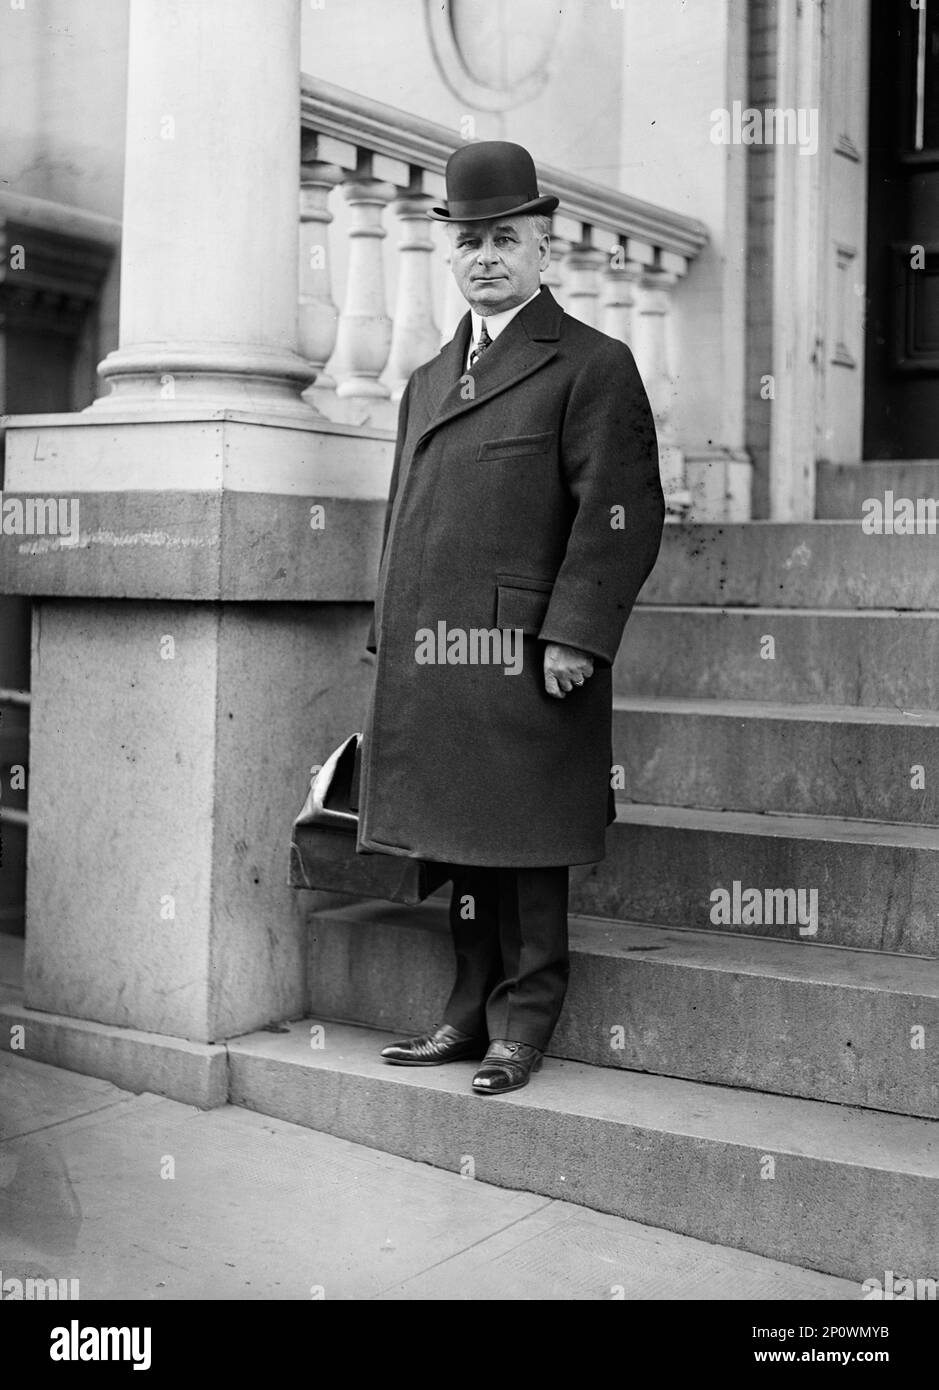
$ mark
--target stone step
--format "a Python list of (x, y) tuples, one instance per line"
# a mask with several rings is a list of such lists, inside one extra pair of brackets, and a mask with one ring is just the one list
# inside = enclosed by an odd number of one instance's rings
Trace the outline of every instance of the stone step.
[[(939, 967), (921, 959), (573, 917), (570, 922), (571, 978), (565, 1005), (550, 1047), (550, 1055), (581, 1062), (872, 1108), (908, 1115), (939, 1116), (939, 1081), (933, 1051), (910, 1044), (939, 1034)], [(454, 967), (445, 893), (414, 909), (374, 902), (310, 913), (310, 1009), (313, 1017), (371, 1026), (408, 1035), (437, 1026), (452, 984)]]
[(260, 1032), (229, 1042), (231, 1103), (503, 1187), (539, 1193), (659, 1227), (861, 1281), (886, 1269), (924, 1276), (935, 1274), (939, 1233), (939, 1138), (933, 1122), (831, 1104), (763, 1094), (549, 1058), (529, 1088), (498, 1098), (477, 1097), (470, 1090), (473, 1062), (421, 1069), (390, 1067), (377, 1056), (390, 1034), (307, 1020), (290, 1025), (288, 1033)]
[[(737, 608), (713, 609), (684, 606), (637, 607), (630, 618), (613, 670), (614, 693), (626, 696), (750, 700), (783, 703), (842, 705), (906, 709), (939, 708), (939, 613)], [(773, 638), (774, 658), (761, 657), (768, 636)]]
[(886, 491), (891, 491), (896, 499), (907, 498), (911, 500), (931, 498), (939, 501), (939, 460), (932, 459), (918, 460), (876, 460), (852, 464), (818, 463), (816, 471), (816, 515), (818, 519), (861, 518), (863, 504), (867, 498), (877, 498), (883, 501)]
[[(678, 924), (693, 930), (706, 930), (934, 957), (939, 939), (939, 836), (935, 828), (817, 817), (772, 815), (621, 803), (609, 831), (607, 859), (572, 871), (571, 910), (587, 915), (670, 927)], [(818, 923), (815, 936), (795, 922), (764, 924), (748, 921), (725, 925), (711, 916), (720, 901), (711, 895), (720, 888), (732, 894), (735, 881), (744, 890), (790, 889), (804, 894), (803, 903), (810, 907), (812, 889), (817, 892)]]
[(686, 523), (665, 526), (658, 560), (640, 595), (642, 604), (854, 609), (939, 609), (939, 585), (936, 581), (936, 537), (927, 534), (865, 534), (859, 520), (794, 522)]
[[(618, 799), (650, 804), (842, 817), (939, 826), (939, 711), (860, 708), (852, 706), (786, 705), (736, 700), (621, 698), (614, 699), (614, 764), (624, 770), (615, 791)], [(914, 778), (913, 767), (923, 768), (923, 777)], [(911, 787), (913, 780), (925, 780), (925, 787)]]

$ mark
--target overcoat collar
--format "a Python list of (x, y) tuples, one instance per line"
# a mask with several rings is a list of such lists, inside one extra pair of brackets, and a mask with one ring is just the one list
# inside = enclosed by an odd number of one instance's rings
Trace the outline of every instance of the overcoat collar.
[(563, 311), (547, 287), (543, 285), (539, 294), (515, 316), (471, 370), (465, 368), (471, 329), (471, 317), (468, 311), (461, 321), (453, 338), (429, 365), (427, 385), (430, 395), (438, 404), (418, 440), (418, 444), (439, 427), (497, 395), (538, 370), (557, 355)]

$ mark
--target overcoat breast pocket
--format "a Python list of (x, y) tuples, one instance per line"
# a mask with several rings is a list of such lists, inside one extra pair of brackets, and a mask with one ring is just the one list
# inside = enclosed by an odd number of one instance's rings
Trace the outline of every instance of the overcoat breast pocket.
[(556, 437), (553, 431), (544, 433), (503, 437), (499, 439), (481, 442), (478, 446), (476, 457), (477, 461), (485, 461), (542, 455), (548, 452)]
[(549, 581), (521, 576), (498, 574), (496, 578), (496, 627), (502, 629), (520, 629), (524, 635), (537, 636), (541, 629), (550, 601), (553, 583)]

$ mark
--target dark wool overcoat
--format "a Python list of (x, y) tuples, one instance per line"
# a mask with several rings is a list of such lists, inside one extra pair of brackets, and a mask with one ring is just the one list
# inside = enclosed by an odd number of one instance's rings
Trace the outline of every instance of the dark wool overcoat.
[[(605, 829), (612, 819), (612, 665), (630, 611), (658, 553), (664, 516), (655, 429), (647, 397), (629, 348), (564, 313), (546, 286), (466, 372), (470, 314), (438, 356), (414, 372), (402, 398), (370, 649), (377, 652), (376, 679), (362, 747), (358, 849), (474, 866), (557, 866), (599, 861), (605, 855)], [(594, 656), (595, 674), (560, 700), (544, 690), (543, 659), (546, 641), (582, 648)], [(520, 629), (521, 673), (512, 675), (506, 649), (469, 638), (472, 629), (501, 639)]]

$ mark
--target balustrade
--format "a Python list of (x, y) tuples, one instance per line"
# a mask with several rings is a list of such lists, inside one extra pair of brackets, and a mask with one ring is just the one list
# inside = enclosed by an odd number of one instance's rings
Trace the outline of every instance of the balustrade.
[[(459, 138), (453, 131), (308, 76), (301, 83), (302, 146), (300, 228), (300, 349), (318, 373), (314, 391), (319, 409), (332, 418), (392, 426), (395, 406), (411, 373), (450, 337), (465, 308), (448, 267), (449, 246), (443, 229), (427, 217), (427, 207), (444, 196), (443, 170)], [(669, 318), (674, 291), (708, 237), (701, 223), (538, 162), (541, 189), (561, 199), (553, 224), (551, 264), (542, 277), (567, 312), (633, 347), (656, 417), (663, 482), (671, 515), (681, 514), (689, 503), (680, 444), (676, 437)], [(331, 275), (336, 261), (344, 264), (344, 287), (339, 293)], [(328, 247), (328, 236), (337, 233), (340, 209), (345, 245)], [(399, 237), (386, 248), (389, 216), (397, 220)], [(387, 280), (394, 282), (394, 310), (388, 314)]]

